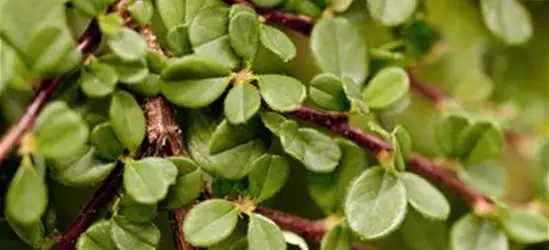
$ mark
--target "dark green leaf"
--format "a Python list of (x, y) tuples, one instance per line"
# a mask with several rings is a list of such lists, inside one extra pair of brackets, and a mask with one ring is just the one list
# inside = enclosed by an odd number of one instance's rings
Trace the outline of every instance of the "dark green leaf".
[(145, 223), (150, 221), (156, 216), (157, 212), (157, 205), (155, 204), (151, 205), (141, 204), (131, 199), (128, 195), (125, 195), (121, 198), (120, 203), (119, 214), (123, 215), (126, 219), (137, 224), (141, 223)]
[(170, 209), (177, 209), (182, 208), (199, 197), (203, 189), (203, 183), (202, 172), (199, 170), (193, 170), (195, 171), (185, 174), (181, 174), (177, 177), (176, 182), (170, 189), (167, 198), (167, 207)]
[(246, 122), (255, 115), (258, 111), (260, 107), (261, 103), (261, 99), (258, 91), (256, 87), (248, 83), (238, 83), (230, 89), (228, 94), (224, 102), (224, 112), (225, 116), (230, 123), (235, 124), (241, 124)]
[(168, 66), (163, 70), (161, 75), (161, 79), (165, 81), (173, 81), (188, 80), (192, 79), (196, 80), (201, 79), (219, 77), (226, 77), (231, 73), (231, 69), (222, 64), (212, 61), (200, 58), (193, 56), (186, 56), (181, 58), (177, 58), (170, 62)]
[(503, 198), (507, 190), (507, 179), (505, 171), (502, 167), (495, 165), (489, 165), (484, 164), (480, 165), (474, 165), (469, 167), (465, 169), (460, 169), (458, 172), (458, 178), (462, 181), (467, 185), (471, 187), (477, 191), (487, 196), (497, 198)]
[(119, 250), (152, 250), (157, 249), (157, 246), (160, 240), (160, 232), (154, 223), (150, 222), (137, 224), (132, 222), (125, 217), (120, 215), (112, 218), (111, 223), (111, 229), (110, 231), (113, 242)]
[(404, 219), (407, 211), (407, 200), (406, 189), (403, 183), (380, 167), (373, 167), (365, 171), (357, 178), (353, 182), (349, 188), (344, 205), (345, 215), (350, 228), (354, 230), (357, 234), (366, 239), (375, 239), (384, 237), (398, 228)]
[(158, 202), (166, 197), (170, 185), (174, 183), (177, 172), (177, 168), (172, 162), (165, 159), (153, 157), (149, 157), (137, 161), (133, 161), (125, 164), (124, 171), (124, 187), (131, 198), (141, 204), (153, 204)]
[(260, 28), (260, 40), (262, 45), (282, 59), (285, 63), (291, 60), (296, 56), (296, 50), (295, 46), (290, 38), (283, 32), (274, 27), (264, 24)]
[(39, 173), (32, 164), (30, 156), (25, 155), (22, 160), (22, 161), (9, 185), (6, 196), (6, 204), (5, 213), (15, 224), (30, 224), (39, 221), (41, 217), (44, 213), (48, 202), (46, 185), (42, 174)]
[(323, 174), (309, 173), (308, 180), (308, 184), (309, 192), (314, 201), (327, 213), (330, 214), (341, 212), (343, 208), (343, 204), (348, 186), (350, 185), (352, 180), (367, 167), (367, 161), (365, 151), (355, 144), (346, 140), (336, 139), (337, 142), (342, 152), (342, 157), (338, 167), (332, 173)]
[(85, 144), (88, 140), (89, 129), (80, 115), (71, 109), (63, 102), (59, 101), (55, 101), (47, 105), (42, 111), (38, 117), (33, 129), (34, 145), (38, 153), (50, 158), (62, 158), (71, 156), (78, 152)]
[(132, 18), (142, 25), (145, 25), (150, 23), (154, 13), (154, 8), (152, 3), (151, 0), (137, 0), (130, 5), (129, 4), (128, 9), (131, 14)]
[(504, 250), (508, 249), (508, 240), (506, 236), (499, 226), (493, 222), (486, 219), (479, 218), (471, 214), (467, 214), (457, 221), (452, 227), (450, 235), (450, 246), (452, 250)]
[(518, 242), (529, 244), (540, 243), (549, 240), (549, 219), (541, 214), (522, 209), (517, 209), (513, 208), (508, 211), (509, 213), (502, 219), (502, 225), (510, 238)]
[(150, 72), (156, 74), (160, 74), (162, 71), (167, 65), (167, 60), (166, 56), (162, 53), (154, 49), (150, 48), (147, 49), (146, 58), (146, 64), (150, 70)]
[(411, 17), (415, 10), (418, 4), (418, 0), (367, 0), (368, 7), (369, 11), (373, 18), (380, 22), (385, 26), (395, 26), (403, 23)]
[(286, 243), (282, 232), (278, 226), (273, 222), (269, 219), (259, 214), (250, 214), (250, 221), (248, 227), (248, 232), (247, 236), (248, 242), (248, 250), (286, 250)]
[(388, 107), (402, 98), (407, 94), (409, 87), (409, 79), (407, 74), (403, 69), (396, 67), (389, 67), (383, 69), (374, 76), (362, 93), (364, 99), (372, 109), (382, 109)]
[(402, 173), (400, 178), (405, 186), (408, 199), (408, 201), (412, 207), (424, 216), (428, 218), (439, 220), (444, 220), (450, 215), (450, 206), (447, 200), (442, 193), (431, 184), (422, 178), (412, 173), (405, 172)]
[(109, 109), (109, 116), (113, 128), (119, 140), (128, 148), (130, 152), (135, 152), (139, 147), (145, 136), (146, 130), (146, 126), (144, 114), (139, 105), (132, 95), (123, 91), (118, 91), (113, 97)]
[(253, 0), (250, 2), (252, 2), (258, 6), (262, 7), (267, 8), (275, 7), (276, 6), (283, 2), (283, 0)]
[[(35, 221), (28, 224), (21, 224), (15, 221), (8, 216), (7, 219), (8, 224), (18, 237), (28, 245), (33, 246), (37, 246), (44, 237), (45, 235), (45, 230), (43, 224), (40, 220)], [(19, 250), (22, 248), (17, 248), (13, 250)], [(5, 236), (4, 231), (2, 235)], [(8, 247), (3, 245), (2, 245), (2, 247)]]
[(311, 49), (316, 63), (323, 73), (331, 73), (339, 77), (350, 77), (355, 83), (362, 84), (368, 74), (368, 69), (367, 46), (363, 39), (353, 25), (345, 19), (339, 18), (320, 19), (315, 25), (311, 34)]
[(235, 54), (232, 49), (230, 44), (228, 35), (224, 35), (220, 37), (202, 45), (194, 48), (195, 55), (196, 57), (216, 62), (226, 66), (231, 69), (236, 69), (240, 64), (241, 59), (237, 56)]
[(283, 124), (280, 133), (281, 142), (285, 152), (302, 162), (303, 164), (308, 170), (319, 173), (325, 173), (333, 171), (338, 164), (342, 154), (340, 149), (336, 143), (329, 137), (311, 128), (298, 128), (297, 122), (289, 121)]
[(179, 56), (190, 53), (191, 51), (190, 43), (188, 37), (187, 26), (180, 24), (168, 31), (167, 39), (168, 45), (171, 51), (175, 56)]
[(192, 21), (189, 27), (189, 38), (191, 43), (193, 47), (197, 47), (205, 43), (209, 42), (226, 34), (228, 29), (229, 19), (228, 20), (229, 9), (225, 7), (217, 6), (212, 6), (201, 10)]
[(470, 122), (468, 118), (461, 114), (457, 113), (450, 113), (443, 116), (437, 123), (435, 127), (435, 134), (437, 143), (439, 147), (443, 154), (447, 157), (455, 157), (459, 156), (459, 137), (461, 132), (469, 126)]
[(115, 160), (119, 158), (122, 154), (124, 149), (124, 145), (117, 139), (116, 135), (112, 126), (109, 122), (105, 122), (95, 126), (91, 133), (90, 138), (91, 143), (95, 149), (97, 154), (102, 157), (109, 160)]
[(259, 22), (254, 15), (247, 13), (239, 13), (230, 19), (228, 30), (230, 44), (236, 54), (242, 58), (249, 63), (253, 62), (255, 55), (257, 52), (259, 44), (260, 26)]
[(135, 61), (143, 58), (146, 53), (147, 45), (143, 37), (142, 37), (135, 31), (129, 28), (123, 27), (119, 32), (108, 38), (107, 42), (109, 46), (113, 53), (122, 59), (128, 61)]
[(467, 164), (477, 164), (498, 156), (503, 147), (503, 136), (499, 127), (495, 124), (489, 121), (480, 121), (475, 123), (461, 132), (459, 138), (459, 151), (461, 160)]
[(329, 74), (320, 74), (312, 79), (309, 91), (309, 96), (313, 102), (319, 106), (330, 110), (341, 111), (345, 111), (349, 110), (351, 105), (347, 98), (343, 88), (342, 82), (338, 78), (333, 75)]
[(116, 163), (112, 162), (111, 163), (100, 160), (96, 155), (97, 153), (95, 149), (91, 147), (87, 147), (82, 149), (80, 153), (74, 156), (63, 159), (56, 159), (52, 165), (54, 178), (61, 183), (68, 186), (82, 186), (95, 184), (104, 180), (115, 167)]
[(113, 68), (116, 72), (120, 81), (129, 84), (138, 83), (142, 81), (146, 78), (149, 73), (146, 60), (142, 58), (142, 59), (135, 61), (127, 62), (129, 61), (124, 61), (117, 57), (111, 54), (99, 58), (100, 62), (107, 64)]
[(160, 92), (160, 78), (158, 74), (149, 74), (144, 80), (136, 84), (132, 84), (127, 86), (129, 89), (141, 95), (149, 97), (156, 97)]
[(236, 205), (233, 203), (225, 200), (213, 199), (201, 203), (193, 207), (186, 216), (183, 230), (186, 240), (194, 246), (205, 247), (213, 245), (228, 237), (235, 228), (238, 220), (238, 213)]
[(260, 136), (262, 131), (262, 127), (258, 119), (252, 119), (247, 123), (240, 125), (234, 125), (228, 122), (227, 120), (223, 120), (216, 128), (213, 134), (209, 143), (209, 154), (216, 154), (226, 150), (230, 149), (239, 145), (255, 139)]
[(261, 95), (264, 101), (273, 109), (282, 112), (286, 112), (293, 111), (299, 108), (301, 104), (305, 99), (306, 95), (306, 90), (304, 85), (300, 81), (290, 77), (281, 75), (276, 75), (260, 75), (258, 80)]
[(254, 161), (252, 171), (248, 174), (249, 190), (251, 195), (258, 204), (270, 198), (278, 192), (285, 184), (289, 176), (290, 171), (288, 162), (282, 157), (275, 155), (265, 154)]
[(193, 172), (198, 169), (198, 167), (194, 161), (187, 157), (181, 156), (172, 156), (167, 158), (169, 160), (177, 167), (178, 172), (179, 176), (182, 176), (190, 173)]
[[(155, 0), (155, 4), (161, 19), (163, 22), (167, 30), (170, 30), (180, 24), (185, 24), (185, 17), (186, 5), (188, 1), (170, 0)], [(193, 0), (189, 2), (194, 2)]]
[(529, 40), (532, 36), (533, 30), (531, 18), (527, 10), (520, 1), (514, 0), (481, 0), (480, 3), (484, 22), (489, 30), (495, 35), (501, 39), (506, 43), (510, 45), (516, 45), (523, 44)]
[(322, 239), (321, 243), (320, 250), (351, 250), (352, 246), (352, 242), (349, 234), (346, 228), (339, 225), (334, 227), (327, 232)]
[(76, 250), (115, 250), (117, 249), (112, 240), (110, 232), (111, 230), (111, 220), (102, 220), (95, 223), (88, 228), (78, 239), (76, 243)]
[(218, 77), (216, 78), (193, 79), (169, 82), (161, 82), (160, 89), (164, 96), (171, 102), (177, 105), (190, 108), (198, 108), (208, 106), (220, 97), (230, 83), (230, 77)]
[(114, 91), (118, 77), (115, 70), (108, 65), (100, 63), (97, 61), (93, 61), (84, 67), (81, 73), (81, 76), (79, 80), (82, 90), (86, 96), (94, 98), (104, 97), (110, 94)]

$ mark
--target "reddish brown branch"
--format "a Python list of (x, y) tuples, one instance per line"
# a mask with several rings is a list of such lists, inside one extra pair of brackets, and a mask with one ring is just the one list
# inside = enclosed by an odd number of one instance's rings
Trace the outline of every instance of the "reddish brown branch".
[[(374, 153), (378, 153), (385, 150), (389, 151), (392, 150), (390, 145), (374, 136), (365, 133), (361, 130), (348, 124), (346, 121), (339, 118), (334, 119), (332, 113), (326, 113), (305, 107), (301, 108), (288, 114), (302, 120), (307, 121), (323, 126), (344, 137), (353, 141)], [(432, 181), (438, 182), (460, 195), (464, 200), (474, 207), (478, 204), (484, 204), (489, 203), (488, 199), (479, 193), (473, 190), (460, 181), (452, 174), (418, 154), (413, 154), (408, 162), (410, 169), (428, 179)]]
[(411, 89), (415, 91), (434, 103), (436, 105), (441, 105), (444, 100), (448, 98), (448, 95), (443, 89), (437, 88), (426, 83), (420, 80), (410, 71), (408, 71), (408, 76), (410, 80), (410, 85)]
[(273, 23), (292, 29), (301, 33), (305, 35), (309, 35), (314, 25), (315, 20), (310, 17), (299, 15), (294, 14), (274, 9), (262, 8), (254, 5), (247, 0), (223, 0), (229, 4), (242, 4), (247, 6), (253, 9), (267, 20)]
[[(40, 112), (45, 105), (51, 98), (53, 94), (61, 84), (63, 80), (62, 77), (57, 77), (53, 78), (46, 78), (41, 80), (37, 91), (31, 103), (27, 107), (23, 115), (19, 119), (1, 139), (0, 142), (0, 163), (18, 146), (19, 146), (23, 137), (31, 128)], [(78, 49), (84, 54), (91, 53), (99, 43), (101, 38), (101, 34), (98, 27), (97, 23), (94, 19), (84, 34), (79, 41)]]
[(79, 235), (85, 231), (97, 213), (103, 206), (117, 195), (122, 183), (122, 166), (118, 165), (111, 173), (95, 193), (91, 200), (87, 204), (76, 219), (72, 222), (68, 228), (64, 233), (60, 241), (60, 250), (68, 250), (73, 249), (74, 244)]

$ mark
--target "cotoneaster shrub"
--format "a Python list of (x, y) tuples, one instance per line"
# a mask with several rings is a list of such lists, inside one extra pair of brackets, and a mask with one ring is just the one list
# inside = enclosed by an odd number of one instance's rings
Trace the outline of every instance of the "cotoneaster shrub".
[(286, 249), (467, 250), (547, 249), (549, 237), (549, 66), (549, 1), (507, 0), (25, 0), (1, 0), (0, 5), (0, 103), (3, 135), (0, 141), (0, 180), (1, 188), (0, 249), (136, 250), (141, 249), (282, 250)]

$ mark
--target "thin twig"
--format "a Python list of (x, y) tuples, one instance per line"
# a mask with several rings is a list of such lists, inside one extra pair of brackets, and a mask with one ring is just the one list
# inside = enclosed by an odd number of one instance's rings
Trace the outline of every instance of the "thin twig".
[(442, 105), (443, 101), (447, 99), (448, 98), (448, 94), (443, 90), (430, 85), (420, 80), (410, 71), (408, 71), (408, 76), (410, 80), (410, 85), (411, 89), (415, 91), (434, 103), (434, 104), (438, 106)]
[[(320, 111), (305, 107), (302, 107), (296, 111), (286, 114), (327, 128), (336, 133), (357, 143), (373, 153), (378, 153), (384, 151), (391, 151), (392, 149), (390, 145), (374, 136), (365, 133), (360, 129), (352, 126), (344, 120), (339, 119), (334, 119), (332, 113), (324, 113)], [(415, 172), (432, 181), (438, 182), (457, 193), (467, 202), (474, 207), (480, 204), (485, 205), (490, 203), (488, 199), (479, 193), (473, 190), (460, 181), (452, 174), (434, 163), (418, 154), (414, 153), (408, 161), (409, 167)]]
[[(62, 77), (54, 77), (52, 78), (45, 78), (40, 81), (39, 87), (34, 96), (31, 103), (27, 107), (23, 115), (19, 119), (1, 139), (0, 142), (0, 163), (18, 146), (19, 146), (24, 135), (30, 130), (39, 114), (42, 109), (51, 98), (63, 81)], [(85, 55), (92, 52), (99, 43), (101, 38), (101, 34), (96, 20), (93, 20), (90, 24), (86, 31), (79, 41), (78, 49)]]
[(298, 15), (274, 9), (264, 8), (259, 7), (251, 3), (247, 0), (223, 0), (229, 4), (242, 4), (247, 6), (253, 9), (268, 21), (297, 31), (305, 35), (309, 35), (311, 31), (315, 21), (313, 18), (306, 16), (302, 15)]

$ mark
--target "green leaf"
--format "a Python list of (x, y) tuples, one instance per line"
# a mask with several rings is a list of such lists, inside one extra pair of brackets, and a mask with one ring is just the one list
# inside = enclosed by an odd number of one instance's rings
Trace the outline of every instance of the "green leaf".
[(247, 13), (239, 13), (230, 19), (228, 29), (229, 39), (231, 46), (237, 55), (239, 56), (249, 63), (253, 62), (253, 61), (258, 49), (260, 37), (260, 26), (259, 22), (254, 15)]
[(325, 173), (333, 171), (338, 164), (342, 154), (340, 149), (336, 143), (329, 137), (311, 128), (298, 128), (297, 122), (289, 121), (282, 125), (280, 138), (284, 151), (303, 163), (303, 164), (309, 171), (320, 173)]
[(141, 95), (149, 97), (156, 97), (160, 92), (160, 78), (158, 74), (149, 74), (144, 80), (136, 84), (127, 85), (128, 88), (134, 92)]
[(130, 152), (135, 152), (139, 147), (145, 136), (146, 130), (146, 124), (144, 115), (139, 105), (132, 95), (123, 91), (119, 91), (113, 95), (109, 109), (109, 116), (113, 128), (118, 139), (128, 148)]
[(283, 157), (269, 154), (265, 154), (254, 161), (252, 169), (248, 176), (249, 188), (250, 194), (258, 204), (270, 198), (278, 192), (284, 185), (289, 177), (290, 167), (288, 162)]
[(237, 69), (240, 64), (241, 59), (237, 56), (235, 54), (232, 49), (230, 44), (228, 35), (225, 35), (218, 38), (194, 48), (195, 56), (198, 58), (204, 59), (219, 63), (231, 69)]
[(470, 125), (469, 119), (463, 115), (458, 113), (450, 113), (445, 115), (435, 124), (435, 134), (437, 143), (439, 147), (443, 154), (447, 157), (455, 157), (459, 156), (459, 139), (460, 133)]
[(175, 82), (161, 82), (160, 89), (164, 96), (171, 102), (177, 105), (190, 108), (198, 108), (208, 106), (220, 97), (230, 83), (230, 77), (216, 77), (218, 78), (197, 79), (183, 80)]
[(257, 14), (253, 9), (246, 5), (244, 4), (239, 3), (235, 4), (232, 4), (230, 8), (229, 15), (230, 20), (232, 18), (238, 14), (243, 13), (247, 13), (255, 16), (256, 18), (257, 16)]
[(150, 70), (150, 72), (156, 74), (160, 74), (162, 71), (167, 65), (167, 60), (166, 56), (162, 53), (154, 49), (150, 48), (147, 49), (146, 58), (146, 64)]
[[(186, 5), (188, 1), (170, 0), (155, 0), (155, 5), (158, 10), (159, 15), (165, 26), (168, 31), (180, 24), (185, 24), (185, 17)], [(190, 1), (193, 2), (195, 1)]]
[[(495, 83), (485, 74), (481, 72), (476, 72), (467, 74), (463, 77), (456, 83), (454, 85), (452, 89), (452, 93), (454, 97), (463, 102), (476, 103), (481, 103), (486, 100), (491, 96), (494, 91), (494, 87)], [(472, 88), (476, 91), (471, 91)]]
[(33, 129), (34, 145), (37, 151), (44, 156), (51, 158), (59, 158), (68, 157), (78, 152), (85, 144), (88, 140), (89, 129), (80, 115), (71, 109), (63, 102), (59, 101), (55, 101), (48, 104), (42, 111), (38, 117)]
[(309, 248), (306, 241), (299, 235), (290, 231), (283, 231), (283, 235), (286, 242), (289, 244), (299, 247), (300, 250), (309, 250)]
[(119, 214), (124, 216), (128, 221), (140, 224), (141, 223), (145, 223), (151, 221), (157, 214), (157, 205), (155, 204), (151, 205), (141, 204), (131, 199), (129, 195), (124, 195), (120, 200)]
[(137, 23), (141, 24), (142, 25), (150, 24), (151, 21), (154, 13), (154, 7), (151, 1), (149, 0), (137, 0), (130, 5), (129, 4), (128, 9), (133, 19), (137, 21)]
[(95, 148), (96, 154), (108, 160), (116, 160), (121, 156), (124, 151), (124, 146), (118, 139), (110, 122), (104, 122), (94, 127), (91, 133), (90, 137), (90, 141), (94, 148)]
[(117, 33), (112, 36), (108, 37), (107, 42), (109, 46), (113, 53), (122, 59), (128, 61), (135, 61), (143, 58), (146, 53), (147, 45), (143, 37), (142, 37), (135, 31), (129, 28), (125, 27)]
[(549, 240), (549, 219), (541, 214), (523, 209), (512, 208), (508, 211), (509, 213), (503, 217), (502, 225), (508, 236), (515, 241), (526, 244), (532, 244), (544, 242)]
[(152, 250), (157, 249), (157, 246), (160, 240), (160, 232), (154, 223), (150, 222), (137, 224), (130, 221), (124, 216), (118, 216), (112, 217), (111, 221), (112, 225), (110, 231), (113, 242), (119, 250)]
[(123, 25), (123, 21), (121, 16), (117, 13), (112, 13), (108, 14), (102, 14), (97, 17), (99, 27), (102, 33), (108, 36), (112, 36), (122, 31)]
[(24, 78), (27, 78), (29, 74), (27, 67), (22, 59), (15, 49), (10, 46), (7, 42), (0, 38), (0, 96), (9, 84), (15, 82), (22, 82), (26, 86), (28, 81)]
[(260, 41), (263, 46), (275, 54), (286, 63), (296, 57), (296, 50), (295, 46), (290, 38), (283, 32), (274, 27), (264, 24), (260, 28)]
[(173, 54), (177, 56), (188, 54), (191, 52), (190, 42), (188, 36), (187, 28), (184, 24), (180, 24), (169, 30), (167, 37), (168, 46)]
[(253, 119), (244, 124), (238, 125), (234, 125), (230, 123), (225, 119), (217, 126), (210, 140), (208, 149), (210, 154), (216, 154), (232, 148), (255, 139), (260, 136), (263, 131), (262, 126), (258, 119)]
[(346, 111), (350, 109), (351, 105), (346, 96), (345, 92), (343, 88), (343, 84), (340, 79), (331, 74), (319, 74), (313, 78), (310, 85), (309, 94), (310, 99), (317, 105), (323, 108), (336, 111)]
[(367, 167), (367, 162), (366, 155), (363, 149), (348, 140), (336, 139), (337, 142), (342, 152), (341, 160), (337, 168), (330, 173), (324, 174), (309, 173), (308, 178), (308, 189), (310, 194), (313, 199), (326, 213), (331, 214), (337, 213), (343, 210), (343, 204), (348, 186), (350, 185), (351, 181)]
[(188, 24), (194, 20), (198, 13), (199, 13), (203, 10), (210, 7), (220, 6), (224, 5), (223, 3), (217, 0), (213, 0), (197, 1), (191, 0), (193, 1), (186, 1), (186, 9), (185, 20), (186, 24)]
[(480, 121), (475, 123), (461, 132), (459, 138), (459, 147), (460, 157), (465, 164), (478, 164), (495, 157), (499, 155), (503, 147), (503, 136), (500, 128), (490, 121)]
[(53, 174), (56, 180), (61, 183), (68, 186), (91, 186), (104, 180), (115, 167), (117, 163), (111, 162), (104, 162), (97, 157), (97, 153), (95, 149), (91, 147), (87, 147), (82, 149), (80, 153), (74, 156), (63, 159), (58, 159), (54, 160), (52, 165), (53, 169)]
[(541, 142), (539, 147), (536, 151), (532, 161), (531, 174), (534, 188), (539, 197), (544, 201), (549, 201), (549, 160), (547, 156), (549, 153), (549, 140), (545, 139), (547, 140)]
[(149, 73), (146, 60), (142, 58), (142, 59), (135, 61), (124, 61), (116, 56), (111, 54), (100, 57), (100, 62), (107, 64), (113, 68), (116, 72), (120, 81), (124, 83), (131, 84), (138, 83), (142, 81), (146, 78)]
[(201, 247), (211, 246), (227, 238), (236, 227), (238, 220), (238, 212), (235, 204), (225, 200), (213, 199), (201, 203), (193, 207), (186, 216), (183, 228), (185, 239), (194, 246)]
[(450, 248), (453, 250), (497, 250), (508, 249), (508, 239), (502, 230), (494, 223), (486, 219), (479, 218), (471, 214), (467, 214), (457, 221), (453, 226), (450, 233)]
[(328, 0), (326, 1), (330, 8), (337, 12), (344, 12), (350, 7), (353, 2), (353, 0)]
[(14, 222), (18, 224), (30, 224), (39, 221), (46, 209), (48, 201), (46, 185), (42, 174), (37, 171), (32, 164), (31, 159), (29, 155), (25, 155), (22, 160), (21, 164), (17, 170), (9, 185), (6, 196), (6, 203), (5, 214)]
[(369, 109), (368, 104), (365, 103), (362, 99), (359, 86), (351, 79), (347, 77), (343, 77), (342, 82), (343, 89), (347, 99), (350, 102), (351, 106), (351, 112), (357, 112), (362, 114), (366, 114), (369, 113)]
[[(67, 71), (73, 68), (81, 59), (81, 55), (79, 51), (75, 51), (71, 40), (67, 39), (63, 39), (63, 30), (59, 27), (49, 24), (45, 24), (44, 26), (33, 30), (30, 36), (30, 41), (25, 50), (30, 67), (35, 72), (43, 74), (50, 74)], [(66, 56), (75, 56), (68, 61)]]
[(276, 6), (282, 3), (284, 1), (282, 0), (250, 0), (256, 5), (265, 8), (271, 8)]
[(510, 45), (518, 45), (523, 44), (531, 38), (533, 34), (533, 30), (531, 18), (527, 10), (520, 1), (512, 0), (481, 0), (480, 3), (484, 22), (489, 30), (495, 35), (501, 39), (506, 43)]
[(385, 172), (381, 167), (373, 167), (365, 171), (353, 181), (349, 188), (344, 205), (345, 214), (349, 225), (357, 234), (365, 239), (373, 239), (382, 238), (397, 229), (405, 218), (407, 207), (407, 198), (406, 189), (403, 183), (390, 174)]
[[(43, 224), (40, 220), (35, 221), (28, 224), (21, 224), (15, 221), (8, 216), (6, 217), (7, 221), (9, 225), (15, 234), (25, 243), (30, 246), (37, 246), (40, 242), (40, 241), (44, 239), (45, 234), (45, 230)], [(17, 248), (13, 250), (19, 250), (22, 248)], [(2, 245), (4, 248), (8, 246)], [(5, 236), (4, 231), (2, 235)]]
[(275, 112), (267, 111), (261, 111), (260, 114), (261, 119), (265, 127), (271, 131), (274, 135), (280, 136), (282, 131), (282, 127), (283, 125), (287, 120), (285, 117)]
[(264, 101), (273, 109), (282, 112), (289, 112), (298, 109), (306, 97), (306, 88), (300, 81), (294, 78), (286, 76), (273, 74), (271, 75), (260, 75), (258, 81), (261, 95)]
[(181, 156), (169, 156), (171, 157), (166, 158), (171, 161), (176, 166), (178, 171), (179, 177), (186, 175), (193, 172), (199, 168), (194, 161), (187, 157)]
[(391, 140), (393, 147), (394, 151), (394, 155), (395, 167), (400, 171), (404, 171), (406, 167), (406, 163), (408, 159), (412, 153), (412, 145), (411, 138), (409, 134), (401, 125), (397, 125), (391, 134)]
[(171, 162), (165, 159), (153, 157), (149, 157), (136, 161), (126, 163), (124, 169), (124, 187), (131, 198), (141, 204), (154, 204), (165, 198), (167, 194), (169, 186), (175, 178), (175, 176), (166, 174), (166, 170), (177, 173), (176, 166)]
[(185, 136), (190, 155), (198, 164), (201, 168), (208, 172), (208, 174), (230, 180), (237, 180), (242, 178), (248, 174), (251, 169), (252, 164), (255, 159), (263, 154), (266, 150), (265, 145), (261, 139), (257, 137), (256, 138), (223, 151), (216, 154), (210, 154), (209, 149), (210, 141), (215, 130), (219, 122), (218, 115), (214, 116), (206, 110), (190, 112), (186, 118), (189, 122)]
[(382, 109), (388, 107), (406, 95), (409, 89), (409, 79), (407, 74), (403, 69), (396, 67), (388, 67), (383, 69), (372, 78), (362, 93), (363, 98), (372, 109)]
[(239, 83), (230, 89), (228, 94), (224, 102), (224, 112), (225, 116), (230, 123), (235, 124), (241, 124), (246, 122), (254, 116), (258, 111), (260, 107), (261, 103), (261, 99), (258, 91), (256, 87), (250, 84), (246, 83)]
[(118, 76), (115, 70), (108, 65), (99, 62), (94, 60), (89, 64), (83, 67), (79, 81), (82, 90), (85, 95), (92, 98), (97, 98), (104, 97), (110, 94), (114, 91), (116, 84), (118, 80)]
[(182, 208), (193, 201), (197, 199), (200, 195), (203, 189), (203, 183), (202, 172), (199, 170), (195, 170), (192, 172), (184, 174), (180, 174), (176, 180), (176, 182), (170, 189), (167, 198), (167, 209), (177, 209)]
[(373, 18), (381, 23), (385, 26), (394, 26), (402, 24), (407, 21), (411, 17), (415, 10), (418, 4), (418, 0), (366, 0), (369, 11)]
[(407, 246), (409, 250), (433, 250), (448, 249), (448, 242), (447, 237), (448, 233), (447, 224), (443, 221), (430, 219), (425, 217), (411, 208), (407, 213), (405, 218), (399, 230), (399, 235), (398, 235)]
[(72, 4), (79, 10), (86, 14), (87, 15), (92, 17), (96, 16), (106, 9), (108, 5), (112, 3), (112, 1), (110, 0), (104, 1), (106, 0), (71, 0)]
[(437, 220), (444, 220), (449, 216), (450, 210), (450, 206), (447, 200), (442, 193), (431, 184), (422, 178), (412, 173), (405, 172), (402, 173), (400, 178), (405, 186), (408, 199), (408, 201), (412, 207), (426, 217)]
[(248, 243), (248, 250), (283, 250), (287, 249), (285, 240), (282, 232), (278, 226), (273, 222), (269, 219), (259, 214), (250, 214), (250, 221), (249, 221), (247, 237)]
[(212, 6), (201, 10), (192, 21), (189, 27), (189, 38), (191, 43), (193, 47), (197, 47), (205, 43), (209, 42), (226, 34), (227, 34), (228, 30), (229, 19), (228, 16), (229, 12), (229, 8), (218, 6)]
[(317, 65), (323, 73), (331, 73), (338, 77), (349, 77), (356, 83), (362, 85), (368, 73), (368, 69), (367, 46), (365, 42), (353, 25), (343, 18), (337, 18), (321, 19), (316, 22), (311, 34), (311, 47), (312, 53)]
[(196, 80), (201, 79), (219, 77), (226, 77), (231, 73), (231, 69), (222, 64), (212, 61), (200, 58), (193, 56), (186, 56), (181, 58), (177, 58), (170, 62), (168, 66), (162, 71), (161, 76), (162, 81), (173, 81), (188, 80), (192, 79)]
[(496, 166), (483, 164), (481, 165), (474, 165), (469, 167), (465, 169), (460, 169), (457, 174), (459, 179), (467, 185), (471, 187), (477, 191), (487, 196), (497, 198), (503, 198), (507, 190), (507, 179), (505, 171), (502, 167), (495, 165)]
[(321, 241), (320, 250), (352, 250), (352, 242), (348, 231), (342, 226), (338, 225), (329, 230), (324, 236)]
[(115, 250), (117, 249), (111, 237), (110, 230), (111, 232), (111, 224), (112, 224), (110, 220), (100, 220), (89, 227), (78, 239), (76, 243), (76, 250)]

